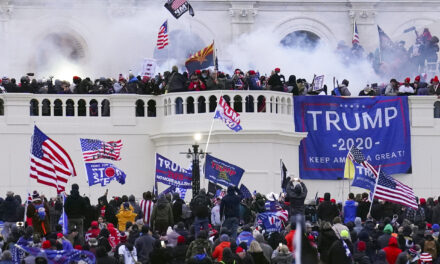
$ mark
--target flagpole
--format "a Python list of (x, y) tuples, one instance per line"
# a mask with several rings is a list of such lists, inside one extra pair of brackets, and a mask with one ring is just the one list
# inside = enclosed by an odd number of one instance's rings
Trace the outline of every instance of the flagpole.
[(372, 200), (370, 206), (369, 211), (367, 215), (371, 215), (371, 211), (374, 200), (374, 197), (378, 181), (379, 177), (380, 177), (381, 165), (379, 165), (378, 176), (376, 178), (375, 184), (373, 192), (371, 199)]

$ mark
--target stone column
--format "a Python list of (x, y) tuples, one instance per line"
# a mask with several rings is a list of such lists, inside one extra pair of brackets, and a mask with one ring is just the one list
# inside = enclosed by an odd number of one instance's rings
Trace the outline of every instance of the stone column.
[(238, 37), (243, 34), (251, 31), (254, 23), (254, 17), (258, 14), (258, 10), (254, 6), (255, 2), (239, 2), (237, 3), (231, 2), (231, 9), (230, 7), (229, 12), (231, 19), (231, 33), (232, 40)]
[(349, 33), (350, 31), (350, 39), (348, 44), (351, 48), (351, 43), (353, 31), (353, 25), (355, 20), (356, 22), (360, 39), (360, 44), (364, 49), (366, 53), (369, 51), (374, 51), (378, 46), (377, 44), (378, 38), (374, 39), (375, 38), (371, 39), (371, 36), (378, 36), (377, 24), (376, 17), (377, 12), (376, 8), (377, 0), (358, 2), (355, 0), (351, 0), (351, 7), (348, 13), (349, 18), (351, 27)]

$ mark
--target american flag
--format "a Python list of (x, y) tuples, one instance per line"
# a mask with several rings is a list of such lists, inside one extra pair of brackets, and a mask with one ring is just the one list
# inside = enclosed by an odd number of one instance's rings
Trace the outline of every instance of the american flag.
[(174, 0), (172, 3), (171, 7), (175, 10), (179, 8), (181, 6), (187, 2), (187, 0)]
[(96, 257), (90, 251), (82, 250), (46, 250), (36, 247), (20, 246), (16, 244), (11, 250), (12, 251), (13, 263), (22, 263), (23, 258), (25, 257), (26, 253), (36, 257), (42, 255), (46, 256), (50, 263), (55, 264), (66, 264), (74, 262), (76, 263), (82, 261), (82, 263), (92, 264), (96, 263)]
[(378, 172), (377, 171), (365, 158), (361, 151), (357, 148), (353, 146), (350, 150), (348, 154), (348, 157), (350, 160), (362, 165), (365, 168), (371, 171), (374, 175), (376, 177), (378, 176)]
[(103, 158), (114, 160), (121, 160), (120, 156), (120, 152), (123, 145), (121, 140), (105, 142), (100, 140), (92, 139), (80, 139), (83, 154), (83, 158), (85, 162), (92, 161)]
[(50, 186), (55, 187), (58, 193), (65, 191), (65, 187), (69, 176), (76, 176), (76, 172), (72, 160), (65, 150), (57, 143), (44, 134), (37, 126), (35, 126), (32, 141), (30, 172), (30, 177), (36, 179), (39, 183)]
[(359, 45), (360, 40), (357, 27), (356, 21), (354, 21), (353, 35), (352, 44), (358, 43)]
[(418, 205), (416, 200), (415, 195), (412, 189), (395, 179), (391, 177), (384, 174), (381, 170), (378, 178), (374, 194), (374, 198), (375, 198), (399, 204), (416, 209), (418, 209)]
[(168, 28), (167, 19), (162, 25), (160, 28), (158, 35), (157, 43), (157, 47), (159, 50), (164, 48), (169, 44), (168, 41)]

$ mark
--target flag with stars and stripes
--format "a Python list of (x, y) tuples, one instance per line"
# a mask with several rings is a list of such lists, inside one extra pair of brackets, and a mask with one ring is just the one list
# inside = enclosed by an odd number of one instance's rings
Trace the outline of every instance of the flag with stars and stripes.
[(181, 16), (186, 12), (189, 11), (190, 16), (194, 16), (194, 11), (192, 7), (187, 0), (168, 0), (166, 4), (164, 5), (171, 14), (177, 19)]
[(416, 197), (412, 189), (406, 185), (395, 179), (390, 176), (385, 175), (384, 171), (380, 171), (379, 178), (378, 178), (374, 194), (373, 195), (374, 198), (402, 205), (408, 207), (410, 207), (416, 210), (418, 209), (418, 205), (416, 199)]
[(355, 20), (354, 22), (353, 29), (353, 35), (352, 44), (356, 44), (355, 43), (359, 44), (360, 40), (358, 32), (357, 24)]
[(157, 47), (159, 50), (164, 48), (169, 44), (168, 41), (168, 21), (166, 20), (161, 26), (159, 30), (157, 42)]
[(20, 246), (16, 244), (11, 250), (12, 251), (13, 263), (21, 263), (26, 255), (26, 253), (30, 255), (35, 257), (40, 256), (45, 256), (49, 262), (47, 263), (56, 264), (62, 264), (77, 263), (82, 261), (82, 263), (92, 264), (96, 263), (96, 257), (90, 251), (82, 250), (44, 250), (40, 248), (34, 247)]
[(355, 166), (358, 164), (365, 168), (366, 170), (371, 172), (376, 178), (378, 174), (378, 173), (376, 169), (366, 160), (362, 152), (357, 148), (353, 146), (350, 150), (347, 155), (345, 167), (344, 172), (344, 178), (351, 179), (353, 179), (356, 173), (356, 171)]
[(121, 140), (115, 141), (111, 141), (107, 142), (95, 139), (80, 139), (83, 156), (83, 160), (86, 162), (92, 161), (103, 158), (105, 159), (116, 160), (118, 161), (121, 160), (120, 153), (123, 145)]
[(56, 188), (58, 193), (63, 192), (70, 176), (76, 176), (76, 173), (73, 162), (67, 152), (56, 142), (43, 133), (36, 125), (34, 128), (34, 133), (32, 139), (32, 144), (30, 164), (30, 177), (36, 179), (38, 183), (39, 183)]

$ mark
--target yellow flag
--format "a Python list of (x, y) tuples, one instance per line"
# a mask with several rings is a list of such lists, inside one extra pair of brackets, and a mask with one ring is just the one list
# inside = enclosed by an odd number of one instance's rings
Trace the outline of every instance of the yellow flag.
[(344, 178), (347, 179), (353, 179), (354, 177), (355, 172), (355, 168), (353, 163), (352, 160), (349, 159), (347, 155), (344, 171)]

